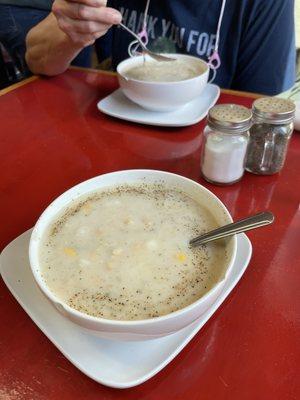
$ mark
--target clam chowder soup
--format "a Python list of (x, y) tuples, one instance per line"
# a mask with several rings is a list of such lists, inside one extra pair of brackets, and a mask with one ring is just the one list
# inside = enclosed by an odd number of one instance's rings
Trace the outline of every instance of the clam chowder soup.
[(206, 71), (205, 65), (200, 62), (196, 60), (176, 59), (175, 61), (165, 62), (159, 62), (154, 60), (146, 61), (141, 65), (130, 68), (123, 74), (128, 78), (145, 81), (158, 82), (171, 82), (180, 81), (188, 79), (193, 78), (202, 74)]
[(53, 222), (43, 237), (39, 257), (42, 277), (50, 290), (60, 299), (73, 308), (91, 316), (120, 320), (138, 320), (161, 316), (178, 310), (192, 303), (201, 297), (223, 277), (228, 265), (228, 260), (225, 244), (218, 242), (190, 249), (188, 241), (194, 237), (218, 226), (211, 213), (203, 206), (182, 192), (156, 184), (150, 185), (142, 184), (133, 186), (121, 186), (97, 191), (73, 201)]

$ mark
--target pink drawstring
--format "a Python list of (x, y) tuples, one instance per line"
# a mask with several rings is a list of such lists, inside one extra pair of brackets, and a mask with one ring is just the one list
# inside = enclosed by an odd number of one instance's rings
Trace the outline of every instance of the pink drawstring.
[(221, 10), (220, 13), (217, 26), (216, 35), (216, 39), (214, 51), (208, 59), (208, 64), (209, 68), (213, 71), (212, 77), (209, 82), (210, 84), (215, 78), (217, 73), (217, 69), (221, 66), (221, 61), (218, 50), (219, 47), (220, 35), (221, 26), (225, 8), (226, 2), (226, 0), (222, 0)]
[[(128, 51), (128, 52), (131, 58), (132, 57), (142, 54), (138, 51), (139, 45), (138, 41), (136, 40), (129, 44)], [(145, 45), (147, 45), (149, 40), (146, 28), (146, 24), (144, 24), (142, 31), (139, 32), (138, 35)]]
[(145, 25), (144, 23), (142, 31), (139, 32), (138, 35), (141, 39), (145, 45), (147, 45), (149, 40), (147, 31), (146, 27), (146, 23)]
[(216, 49), (209, 58), (208, 61), (208, 65), (212, 70), (216, 70), (220, 67), (221, 63), (220, 57), (218, 52)]
[[(139, 45), (138, 41), (136, 40), (129, 44), (128, 51), (128, 52), (131, 58), (135, 56), (140, 55), (143, 54), (138, 51)], [(149, 40), (148, 35), (146, 28), (146, 23), (143, 27), (142, 31), (139, 32), (138, 35), (145, 45), (147, 45)]]
[[(145, 45), (147, 45), (149, 40), (147, 30), (147, 18), (150, 1), (151, 0), (147, 0), (145, 9), (144, 13), (144, 17), (142, 29), (138, 34), (138, 35), (141, 39)], [(128, 52), (131, 58), (132, 57), (142, 54), (138, 52), (139, 44), (137, 40), (135, 40), (129, 44), (128, 48)]]

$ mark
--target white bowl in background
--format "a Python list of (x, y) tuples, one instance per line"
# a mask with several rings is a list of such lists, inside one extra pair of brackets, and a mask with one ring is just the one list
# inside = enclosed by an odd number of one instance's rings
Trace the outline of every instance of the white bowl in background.
[[(199, 96), (207, 84), (209, 73), (209, 68), (206, 62), (196, 57), (183, 54), (167, 54), (173, 57), (183, 59), (187, 61), (192, 60), (197, 62), (206, 68), (203, 73), (193, 78), (174, 82), (154, 82), (138, 80), (126, 77), (126, 71), (133, 67), (140, 66), (144, 61), (144, 56), (140, 56), (129, 58), (121, 62), (117, 67), (118, 78), (120, 86), (125, 94), (130, 100), (146, 109), (153, 111), (166, 112), (175, 110), (185, 105)], [(149, 59), (148, 55), (145, 59)]]
[(235, 235), (227, 244), (229, 257), (228, 267), (222, 279), (208, 292), (198, 300), (184, 308), (177, 311), (160, 317), (141, 320), (129, 321), (111, 320), (90, 316), (74, 309), (64, 303), (48, 288), (41, 275), (39, 260), (39, 252), (42, 238), (46, 230), (58, 214), (68, 205), (79, 197), (95, 190), (125, 184), (154, 183), (165, 183), (167, 187), (178, 188), (211, 210), (220, 226), (233, 221), (229, 212), (220, 200), (208, 190), (194, 181), (175, 174), (153, 170), (125, 170), (101, 175), (79, 184), (68, 190), (51, 203), (38, 219), (31, 236), (29, 247), (29, 256), (31, 268), (35, 279), (39, 287), (46, 296), (63, 315), (80, 326), (101, 337), (122, 340), (146, 340), (168, 335), (187, 326), (200, 317), (214, 302), (220, 294), (224, 286), (234, 262), (237, 248), (237, 240)]

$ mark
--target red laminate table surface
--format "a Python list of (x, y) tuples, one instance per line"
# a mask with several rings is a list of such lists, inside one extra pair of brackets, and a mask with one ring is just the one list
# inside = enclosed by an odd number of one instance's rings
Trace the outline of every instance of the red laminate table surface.
[[(246, 174), (241, 182), (229, 187), (215, 187), (202, 180), (199, 173), (202, 123), (186, 128), (155, 128), (125, 122), (102, 115), (96, 108), (97, 101), (117, 88), (116, 77), (110, 74), (72, 69), (60, 76), (49, 79), (32, 79), (24, 85), (0, 96), (0, 245), (1, 249), (19, 234), (33, 226), (40, 213), (55, 197), (78, 182), (109, 171), (133, 168), (150, 168), (171, 171), (199, 181), (220, 197), (236, 219), (265, 209), (271, 209), (277, 217), (274, 226), (248, 233), (254, 248), (252, 260), (243, 278), (226, 301), (179, 356), (161, 372), (149, 381), (135, 388), (123, 390), (110, 389), (92, 381), (75, 368), (47, 339), (16, 302), (0, 278), (0, 400), (39, 399), (145, 399), (149, 400), (170, 399), (207, 400), (300, 399), (299, 381), (300, 350), (299, 336), (300, 320), (299, 316), (300, 218), (299, 206), (300, 176), (300, 135), (296, 132), (292, 139), (285, 167), (280, 175), (263, 177)], [(234, 102), (250, 106), (253, 100), (248, 94), (222, 92), (219, 102)]]

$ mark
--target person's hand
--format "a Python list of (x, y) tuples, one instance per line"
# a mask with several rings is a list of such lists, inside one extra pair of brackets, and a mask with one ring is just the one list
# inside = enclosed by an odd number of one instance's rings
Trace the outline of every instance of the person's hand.
[(111, 26), (120, 22), (122, 18), (121, 13), (115, 9), (106, 7), (107, 0), (55, 0), (52, 7), (52, 11), (56, 18), (60, 29), (67, 34), (72, 41), (76, 44), (83, 47), (93, 44), (95, 40), (104, 35)]

